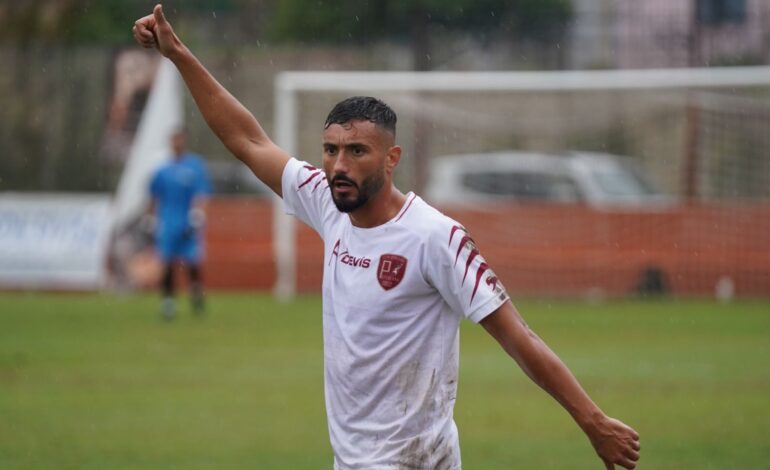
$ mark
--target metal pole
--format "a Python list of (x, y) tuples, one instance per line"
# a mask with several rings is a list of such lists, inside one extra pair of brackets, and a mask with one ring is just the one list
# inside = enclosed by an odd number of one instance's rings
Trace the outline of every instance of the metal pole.
[[(292, 216), (287, 215), (284, 211), (282, 200), (276, 195), (273, 200), (273, 246), (276, 268), (276, 281), (273, 291), (275, 296), (281, 300), (290, 300), (296, 294), (296, 245), (295, 222)], [(297, 122), (296, 91), (287, 85), (280, 75), (275, 83), (275, 109), (276, 143), (290, 155), (296, 155), (297, 145), (296, 126)]]

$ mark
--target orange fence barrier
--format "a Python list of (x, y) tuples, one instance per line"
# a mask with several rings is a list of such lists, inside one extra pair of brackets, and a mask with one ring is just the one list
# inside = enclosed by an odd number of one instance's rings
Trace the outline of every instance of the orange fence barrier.
[(273, 214), (272, 202), (268, 199), (226, 198), (214, 198), (209, 202), (206, 231), (206, 257), (204, 267), (206, 285), (210, 289), (249, 289), (268, 290), (272, 288), (276, 278), (276, 269), (273, 254), (272, 236)]
[[(626, 210), (602, 211), (582, 206), (511, 204), (473, 210), (442, 208), (446, 214), (458, 220), (468, 229), (490, 265), (512, 294), (621, 296), (641, 292), (666, 292), (682, 295), (713, 295), (717, 289), (725, 296), (770, 296), (770, 204), (711, 204), (681, 205), (655, 210)], [(276, 274), (272, 242), (272, 204), (269, 199), (222, 199), (211, 200), (208, 219), (206, 272), (207, 284), (211, 289), (272, 289)], [(297, 224), (297, 287), (300, 292), (320, 292), (324, 248), (319, 237), (301, 222)]]

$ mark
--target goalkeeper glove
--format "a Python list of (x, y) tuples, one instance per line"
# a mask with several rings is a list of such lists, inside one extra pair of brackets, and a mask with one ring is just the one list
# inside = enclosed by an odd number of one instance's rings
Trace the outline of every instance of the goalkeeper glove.
[(206, 217), (204, 211), (199, 208), (192, 208), (188, 213), (188, 223), (191, 228), (195, 230), (202, 228), (205, 222)]

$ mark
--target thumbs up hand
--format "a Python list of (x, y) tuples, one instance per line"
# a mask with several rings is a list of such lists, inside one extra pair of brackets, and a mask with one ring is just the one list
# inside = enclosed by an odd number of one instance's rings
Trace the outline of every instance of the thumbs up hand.
[(162, 5), (159, 4), (154, 7), (153, 13), (137, 20), (133, 28), (133, 33), (134, 37), (139, 44), (146, 48), (157, 48), (160, 53), (169, 58), (183, 48), (181, 41), (175, 34), (171, 25), (166, 19), (163, 12)]

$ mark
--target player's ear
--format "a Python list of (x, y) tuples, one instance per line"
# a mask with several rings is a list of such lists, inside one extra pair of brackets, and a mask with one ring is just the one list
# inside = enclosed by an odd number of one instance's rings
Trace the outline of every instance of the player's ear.
[(390, 147), (386, 156), (386, 169), (390, 174), (395, 168), (399, 162), (401, 157), (402, 151), (401, 146), (395, 145)]

